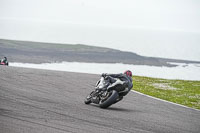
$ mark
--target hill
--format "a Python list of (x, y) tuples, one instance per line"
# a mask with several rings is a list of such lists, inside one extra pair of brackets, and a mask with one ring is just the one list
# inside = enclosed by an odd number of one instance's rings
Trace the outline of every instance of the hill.
[(80, 44), (66, 44), (44, 43), (38, 42), (22, 41), (10, 40), (0, 39), (0, 56), (7, 56), (10, 62), (36, 63), (41, 63), (60, 62), (64, 61), (73, 62), (73, 61), (78, 62), (84, 62), (107, 63), (122, 63), (127, 64), (144, 65), (161, 66), (165, 66), (172, 67), (177, 65), (174, 65), (170, 64), (167, 62), (182, 63), (200, 63), (200, 62), (194, 61), (179, 60), (171, 59), (159, 58), (142, 56), (135, 53), (122, 51), (114, 49), (107, 48), (101, 47), (97, 47)]

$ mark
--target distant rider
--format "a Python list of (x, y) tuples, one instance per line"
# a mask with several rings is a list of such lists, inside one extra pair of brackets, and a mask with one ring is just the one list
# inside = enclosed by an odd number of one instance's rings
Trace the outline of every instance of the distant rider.
[(3, 64), (8, 65), (7, 57), (4, 57), (3, 60), (2, 58), (0, 63), (5, 63)]
[(127, 95), (130, 90), (131, 90), (133, 86), (132, 81), (132, 72), (129, 70), (128, 70), (123, 73), (125, 74), (120, 73), (122, 74), (109, 74), (103, 73), (102, 76), (106, 78), (110, 81), (111, 84), (107, 87), (108, 90), (113, 88), (120, 84), (124, 87), (120, 89), (122, 89), (122, 93), (120, 93), (119, 98), (117, 102), (123, 99), (123, 96)]

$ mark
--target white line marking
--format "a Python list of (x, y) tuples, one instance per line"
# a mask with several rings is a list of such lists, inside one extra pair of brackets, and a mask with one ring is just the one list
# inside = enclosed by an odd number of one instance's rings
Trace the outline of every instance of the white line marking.
[(147, 97), (155, 99), (161, 101), (172, 104), (180, 106), (185, 108), (192, 109), (198, 111), (200, 111), (200, 110), (193, 108), (189, 107), (179, 104), (168, 101), (161, 99), (151, 96), (147, 95), (137, 91), (133, 90), (130, 90), (133, 92)]

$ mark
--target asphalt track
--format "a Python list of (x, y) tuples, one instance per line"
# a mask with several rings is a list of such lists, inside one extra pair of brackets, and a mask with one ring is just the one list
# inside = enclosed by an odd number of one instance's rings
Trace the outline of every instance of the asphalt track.
[(200, 111), (175, 105), (154, 99), (132, 92), (130, 92), (124, 100), (114, 105), (107, 109), (101, 109), (95, 105), (85, 105), (83, 101), (85, 97), (93, 88), (96, 82), (99, 78), (99, 75), (83, 74), (55, 71), (31, 69), (20, 68), (0, 66), (0, 133), (62, 133), (66, 132), (73, 133), (132, 133), (148, 133), (152, 132), (159, 133), (200, 133)]

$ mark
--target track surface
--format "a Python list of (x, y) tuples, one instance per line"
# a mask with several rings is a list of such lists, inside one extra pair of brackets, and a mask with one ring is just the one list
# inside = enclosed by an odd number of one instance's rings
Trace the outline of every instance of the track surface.
[(114, 105), (107, 109), (101, 109), (95, 105), (85, 105), (83, 101), (85, 97), (93, 88), (96, 82), (99, 78), (100, 75), (82, 74), (54, 71), (31, 69), (19, 68), (0, 66), (0, 133), (33, 133), (37, 132), (54, 133), (72, 132), (73, 133), (103, 133), (107, 132), (114, 133), (134, 133), (132, 132), (141, 133), (153, 132), (162, 133), (168, 132), (173, 133), (186, 133), (191, 132), (196, 133), (200, 133), (200, 111), (182, 107), (150, 98), (131, 92), (124, 99), (124, 100)]

